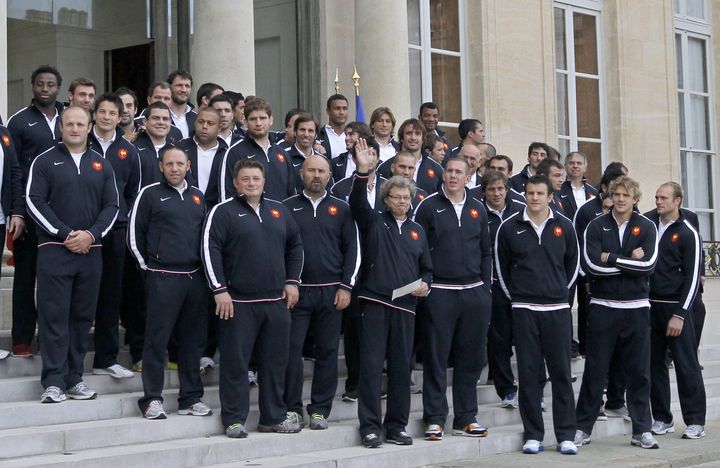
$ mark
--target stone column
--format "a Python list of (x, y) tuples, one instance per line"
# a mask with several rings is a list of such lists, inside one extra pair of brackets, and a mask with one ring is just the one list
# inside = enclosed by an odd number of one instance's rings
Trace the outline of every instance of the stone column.
[[(375, 107), (386, 106), (392, 110), (399, 124), (404, 120), (417, 114), (417, 109), (410, 109), (409, 64), (407, 42), (408, 34), (406, 1), (355, 0), (355, 62), (360, 79), (360, 89), (363, 100), (366, 117), (369, 123), (370, 116)], [(354, 96), (354, 87), (347, 91), (347, 97)]]
[(206, 82), (215, 82), (230, 90), (240, 92), (247, 96), (255, 93), (254, 23), (253, 2), (247, 1), (238, 2), (231, 0), (194, 0), (194, 28), (193, 43), (191, 47), (191, 71), (194, 81), (194, 92), (199, 85)]

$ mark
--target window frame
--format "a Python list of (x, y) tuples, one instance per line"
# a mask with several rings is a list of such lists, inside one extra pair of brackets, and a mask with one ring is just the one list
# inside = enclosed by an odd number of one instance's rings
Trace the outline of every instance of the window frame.
[[(420, 52), (421, 88), (421, 103), (433, 101), (432, 88), (432, 54), (438, 54), (456, 57), (460, 57), (460, 83), (461, 105), (461, 119), (466, 118), (468, 106), (467, 57), (467, 9), (466, 0), (458, 0), (458, 20), (459, 52), (432, 47), (431, 36), (430, 0), (417, 0), (419, 5), (420, 45), (412, 44), (407, 40), (408, 50), (416, 50)], [(457, 126), (459, 122), (440, 120), (438, 126), (452, 127)], [(411, 109), (411, 115), (418, 110)], [(441, 117), (444, 112), (441, 108)]]
[[(676, 82), (676, 103), (678, 94), (682, 93), (684, 98), (682, 109), (678, 106), (678, 137), (680, 173), (680, 181), (683, 185), (685, 194), (682, 206), (698, 213), (711, 213), (713, 222), (709, 230), (712, 238), (717, 238), (720, 226), (718, 203), (718, 158), (716, 128), (714, 73), (714, 67), (712, 53), (712, 29), (709, 23), (704, 24), (699, 21), (688, 21), (687, 17), (675, 15), (673, 42), (674, 46), (676, 35), (680, 36), (680, 51), (674, 50), (675, 54), (681, 53), (683, 89)], [(688, 188), (695, 174), (694, 163), (694, 157), (687, 157), (695, 153), (709, 155), (711, 160), (709, 178), (712, 189), (710, 196), (712, 208), (701, 208), (697, 207), (693, 191)], [(691, 146), (689, 140), (690, 130), (695, 125), (689, 97), (694, 94), (706, 96), (708, 100), (708, 131), (709, 149), (697, 149)], [(688, 61), (689, 53), (689, 38), (703, 41), (705, 45), (705, 60), (707, 87), (707, 93), (692, 91), (687, 88), (690, 79), (690, 70)], [(679, 124), (681, 113), (685, 124), (685, 146), (682, 146)], [(683, 166), (687, 175), (687, 180), (683, 180)], [(675, 64), (676, 78), (678, 73), (676, 56)], [(707, 15), (708, 3), (704, 2), (704, 6)]]
[[(554, 72), (556, 97), (555, 102), (556, 107), (558, 103), (557, 75), (561, 74), (565, 75), (567, 88), (566, 94), (567, 102), (567, 112), (568, 135), (560, 135), (559, 126), (556, 118), (557, 131), (556, 135), (558, 147), (562, 147), (559, 142), (567, 140), (569, 151), (578, 151), (578, 142), (600, 143), (600, 171), (607, 164), (606, 137), (607, 133), (606, 122), (605, 88), (602, 33), (603, 29), (602, 14), (600, 0), (575, 0), (571, 1), (554, 1), (553, 6), (553, 19), (555, 7), (564, 10), (565, 44), (565, 69), (557, 68), (558, 60), (554, 57)], [(594, 16), (596, 20), (597, 76), (576, 71), (575, 64), (575, 47), (573, 13)], [(578, 78), (594, 79), (598, 80), (598, 107), (600, 123), (600, 138), (578, 137), (577, 102), (577, 92), (576, 79)], [(556, 116), (559, 116), (559, 109), (556, 108)], [(553, 28), (555, 28), (555, 24), (553, 20)]]

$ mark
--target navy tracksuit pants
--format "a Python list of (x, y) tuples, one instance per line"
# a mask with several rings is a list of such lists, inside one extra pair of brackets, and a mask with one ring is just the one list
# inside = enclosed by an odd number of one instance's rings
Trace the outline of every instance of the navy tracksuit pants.
[(207, 321), (206, 312), (210, 293), (201, 269), (192, 274), (178, 274), (146, 271), (146, 294), (147, 315), (145, 327), (146, 334), (142, 356), (143, 366), (142, 376), (144, 395), (138, 402), (140, 408), (144, 409), (151, 399), (163, 401), (162, 392), (164, 385), (165, 366), (167, 345), (174, 330), (179, 338), (178, 357), (178, 374), (180, 386), (178, 405), (180, 409), (188, 408), (202, 399), (204, 391), (199, 369), (199, 361), (205, 346)]
[(123, 275), (126, 246), (125, 238), (126, 234), (126, 226), (114, 227), (102, 240), (102, 254), (103, 264), (98, 303), (95, 319), (94, 337), (95, 353), (93, 368), (107, 368), (117, 363), (117, 357), (119, 349), (119, 333), (120, 305), (122, 297)]
[(38, 320), (40, 341), (42, 352), (42, 366), (41, 383), (44, 388), (55, 386), (63, 390), (71, 388), (81, 381), (89, 338), (89, 332), (95, 316), (102, 268), (102, 255), (99, 247), (94, 247), (85, 255), (72, 253), (62, 245), (47, 245), (38, 248), (37, 275)]
[(519, 392), (518, 396), (519, 408), (524, 428), (524, 440), (543, 440), (545, 433), (541, 405), (545, 381), (544, 377), (546, 368), (552, 384), (552, 404), (554, 432), (558, 442), (574, 439), (575, 433), (574, 391), (572, 387), (570, 358), (571, 352), (572, 322), (570, 308), (540, 311), (514, 307), (513, 312), (513, 330), (517, 357)]
[(692, 312), (686, 315), (681, 334), (675, 338), (666, 336), (667, 325), (673, 314), (678, 309), (679, 304), (651, 302), (651, 390), (650, 395), (653, 419), (667, 423), (672, 422), (673, 418), (670, 406), (671, 395), (669, 377), (669, 372), (666, 365), (667, 350), (671, 350), (677, 380), (678, 392), (683, 419), (686, 425), (705, 425), (706, 407), (706, 394), (702, 375), (697, 357), (695, 331)]
[(628, 309), (613, 308), (591, 303), (588, 326), (588, 345), (582, 384), (576, 408), (577, 428), (590, 435), (602, 402), (603, 389), (613, 353), (619, 353), (622, 358), (624, 374), (627, 379), (627, 404), (631, 419), (633, 435), (651, 431), (651, 421), (649, 400), (650, 396), (650, 311), (648, 307)]
[(27, 229), (22, 236), (14, 241), (14, 259), (15, 265), (13, 281), (12, 302), (12, 344), (30, 344), (35, 336), (36, 324), (38, 318), (35, 298), (36, 272), (38, 257), (38, 240), (35, 234), (35, 226), (32, 220), (26, 217)]
[(222, 422), (225, 427), (238, 423), (245, 423), (249, 413), (249, 393), (248, 376), (249, 362), (257, 345), (260, 424), (270, 426), (280, 423), (286, 419), (286, 408), (283, 397), (290, 339), (291, 315), (284, 300), (265, 302), (234, 302), (234, 316), (227, 320), (219, 320), (218, 332), (220, 359), (220, 381), (219, 386)]
[[(410, 406), (410, 362), (414, 337), (415, 315), (409, 312), (390, 307), (377, 302), (361, 299), (359, 303), (361, 312), (359, 332), (360, 357), (359, 364), (359, 388), (358, 415), (360, 423), (360, 432), (362, 437), (372, 433), (380, 435), (383, 425), (387, 434), (392, 435), (404, 430), (408, 422)], [(381, 410), (381, 388), (383, 365), (386, 358), (388, 379), (386, 416), (383, 424)]]
[(514, 376), (511, 364), (513, 341), (513, 321), (511, 304), (499, 286), (496, 283), (493, 287), (492, 300), (492, 314), (488, 331), (488, 341), (487, 348), (489, 373), (492, 377), (497, 394), (501, 398), (505, 398), (508, 394), (517, 392), (517, 387), (514, 382)]
[(424, 329), (423, 364), (423, 419), (426, 424), (437, 424), (444, 427), (449, 410), (446, 396), (448, 359), (451, 353), (454, 357), (452, 390), (454, 415), (453, 428), (460, 429), (476, 421), (477, 409), (477, 383), (482, 367), (487, 333), (491, 312), (491, 298), (487, 286), (482, 285), (471, 289), (455, 290), (433, 288), (432, 292), (425, 298), (423, 324)]
[(303, 368), (303, 349), (308, 332), (312, 329), (315, 354), (314, 369), (311, 390), (311, 402), (307, 408), (308, 414), (318, 413), (328, 419), (337, 387), (339, 339), (343, 312), (337, 310), (333, 304), (338, 286), (300, 287), (300, 299), (291, 312), (291, 322), (289, 357), (286, 374), (284, 399), (288, 410), (302, 413)]

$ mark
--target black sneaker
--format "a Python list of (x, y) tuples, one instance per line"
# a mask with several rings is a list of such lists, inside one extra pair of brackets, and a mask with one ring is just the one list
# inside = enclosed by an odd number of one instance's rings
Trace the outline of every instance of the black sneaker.
[(363, 437), (362, 440), (363, 445), (367, 448), (378, 448), (383, 445), (381, 438), (377, 434), (371, 433)]
[(358, 393), (355, 389), (351, 391), (347, 391), (342, 394), (341, 398), (343, 402), (350, 402), (348, 403), (356, 402), (358, 399)]
[(412, 437), (405, 431), (401, 431), (394, 434), (387, 434), (385, 440), (388, 443), (392, 443), (398, 445), (412, 445), (413, 441)]

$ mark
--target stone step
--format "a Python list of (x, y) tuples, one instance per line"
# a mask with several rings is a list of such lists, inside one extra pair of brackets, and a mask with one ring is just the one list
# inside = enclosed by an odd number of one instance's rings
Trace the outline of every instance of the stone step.
[[(287, 435), (252, 433), (244, 440), (233, 440), (221, 435), (198, 436), (212, 424), (211, 418), (196, 418), (201, 420), (195, 437), (110, 447), (83, 449), (87, 445), (63, 446), (64, 454), (48, 454), (2, 461), (5, 467), (51, 467), (76, 466), (105, 468), (135, 466), (171, 467), (184, 466), (215, 466), (314, 467), (375, 467), (379, 466), (410, 467), (445, 462), (519, 450), (522, 443), (522, 427), (516, 423), (491, 428), (489, 437), (482, 439), (448, 436), (441, 442), (429, 442), (421, 439), (419, 413), (411, 413), (412, 424), (408, 427), (415, 439), (412, 447), (399, 447), (388, 444), (377, 450), (369, 450), (361, 447), (356, 422), (332, 424), (326, 432), (305, 430), (298, 434)], [(628, 432), (630, 425), (617, 418), (604, 422), (597, 422), (593, 435), (596, 439)], [(720, 398), (708, 399), (708, 416), (713, 419), (720, 416)], [(550, 450), (555, 443), (549, 415), (546, 419), (546, 444)], [(150, 425), (167, 425), (180, 416), (163, 421), (142, 421), (145, 435)], [(80, 443), (79, 438), (91, 439), (85, 430), (77, 429), (77, 437), (71, 443)], [(672, 409), (679, 421), (679, 405), (675, 403)]]

